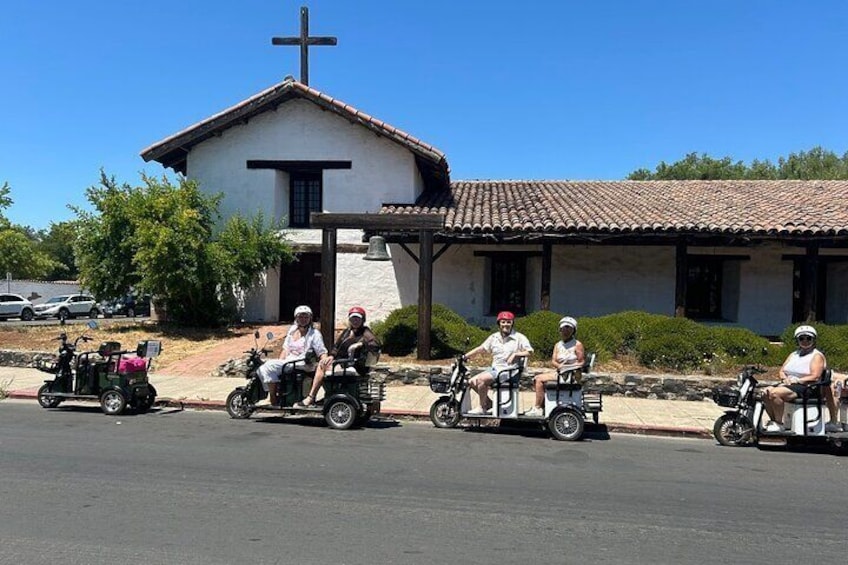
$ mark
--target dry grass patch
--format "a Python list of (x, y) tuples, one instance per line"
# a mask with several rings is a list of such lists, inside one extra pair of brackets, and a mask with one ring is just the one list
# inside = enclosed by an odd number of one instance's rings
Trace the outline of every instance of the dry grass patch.
[(251, 334), (257, 328), (250, 326), (214, 329), (196, 328), (185, 328), (153, 322), (108, 322), (92, 330), (88, 329), (84, 324), (75, 324), (62, 327), (56, 326), (0, 326), (0, 349), (27, 351), (53, 352), (58, 350), (58, 343), (56, 339), (64, 330), (70, 339), (76, 339), (83, 331), (94, 340), (88, 344), (93, 350), (101, 341), (119, 341), (123, 348), (132, 350), (140, 340), (160, 340), (162, 344), (162, 352), (153, 365), (164, 366), (193, 355), (199, 354), (227, 341)]

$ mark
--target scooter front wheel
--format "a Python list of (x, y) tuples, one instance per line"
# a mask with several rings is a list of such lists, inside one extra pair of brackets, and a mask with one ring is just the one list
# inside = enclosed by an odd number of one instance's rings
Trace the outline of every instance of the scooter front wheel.
[(721, 445), (737, 447), (746, 446), (752, 444), (752, 438), (753, 428), (745, 417), (737, 413), (726, 413), (717, 419), (713, 428), (713, 433), (716, 439)]
[(457, 426), (461, 417), (458, 404), (447, 397), (443, 397), (432, 404), (430, 411), (430, 419), (437, 428), (453, 428)]
[(46, 383), (40, 387), (37, 394), (38, 403), (44, 408), (55, 408), (61, 403), (62, 399), (58, 397), (50, 395), (52, 387), (50, 383)]
[(249, 406), (247, 394), (244, 390), (233, 390), (228, 396), (226, 402), (226, 409), (231, 418), (236, 419), (248, 419), (252, 413), (252, 411)]

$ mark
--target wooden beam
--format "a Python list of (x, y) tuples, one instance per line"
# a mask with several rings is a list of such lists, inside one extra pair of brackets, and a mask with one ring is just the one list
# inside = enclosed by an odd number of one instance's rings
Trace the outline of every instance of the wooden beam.
[(438, 230), (444, 228), (445, 214), (428, 214), (406, 215), (347, 213), (322, 213), (312, 212), (310, 216), (310, 226), (318, 228), (347, 229), (380, 230)]
[(816, 311), (817, 303), (819, 248), (817, 244), (811, 244), (807, 246), (802, 276), (803, 298), (802, 314), (805, 321), (810, 322), (816, 321), (817, 313)]
[(675, 317), (686, 317), (686, 301), (688, 273), (687, 250), (687, 242), (683, 239), (679, 239), (676, 244), (676, 274), (675, 297), (675, 309), (674, 313)]
[(321, 334), (329, 350), (334, 343), (336, 279), (336, 250), (337, 234), (335, 229), (324, 229), (322, 233), (321, 278), (321, 306), (320, 310), (321, 322)]
[(418, 299), (417, 358), (421, 360), (429, 360), (431, 356), (431, 328), (433, 267), (433, 232), (429, 230), (421, 230), (419, 236), (421, 242), (419, 252), (419, 290)]
[(552, 246), (550, 242), (545, 242), (542, 246), (542, 257), (540, 310), (550, 310), (550, 295), (552, 272)]
[(247, 169), (271, 169), (285, 171), (319, 170), (342, 169), (352, 169), (352, 161), (334, 160), (247, 160), (246, 165)]

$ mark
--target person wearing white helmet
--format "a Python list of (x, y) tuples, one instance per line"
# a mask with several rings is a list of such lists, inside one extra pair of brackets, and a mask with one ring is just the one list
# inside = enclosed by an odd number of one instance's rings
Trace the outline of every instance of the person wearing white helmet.
[(279, 399), (277, 390), (283, 368), (288, 363), (298, 360), (305, 360), (302, 366), (306, 371), (314, 370), (314, 364), (305, 361), (307, 354), (312, 351), (319, 360), (323, 360), (327, 355), (327, 350), (320, 332), (313, 327), (313, 314), (310, 306), (302, 305), (295, 308), (294, 313), (295, 323), (290, 327), (283, 344), (279, 359), (266, 361), (257, 371), (262, 381), (269, 393), (269, 401), (271, 405), (279, 405)]
[(537, 375), (534, 379), (535, 402), (533, 408), (524, 412), (524, 416), (540, 417), (544, 415), (543, 405), (544, 401), (544, 382), (556, 380), (559, 369), (567, 367), (579, 367), (583, 365), (585, 358), (585, 352), (583, 344), (576, 338), (577, 322), (572, 316), (565, 316), (558, 321), (561, 340), (556, 343), (553, 350), (551, 361), (556, 370)]
[[(797, 343), (797, 349), (788, 356), (779, 372), (781, 384), (768, 387), (764, 390), (764, 405), (770, 420), (765, 427), (766, 432), (777, 432), (784, 431), (783, 420), (784, 404), (803, 395), (809, 384), (820, 380), (827, 363), (824, 354), (816, 348), (817, 332), (814, 327), (807, 325), (800, 325), (794, 332), (794, 337)], [(832, 398), (829, 387), (824, 387), (832, 422), (826, 423), (826, 431), (841, 431), (841, 427), (836, 424), (836, 410), (831, 408)], [(808, 391), (814, 397), (821, 392), (817, 389)]]

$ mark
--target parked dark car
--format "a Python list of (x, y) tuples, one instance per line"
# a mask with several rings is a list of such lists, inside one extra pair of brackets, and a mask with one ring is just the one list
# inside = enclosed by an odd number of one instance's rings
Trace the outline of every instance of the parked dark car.
[(116, 316), (136, 317), (139, 316), (150, 316), (151, 310), (151, 299), (150, 295), (144, 295), (136, 297), (128, 295), (104, 304), (103, 308), (104, 317), (109, 318)]

